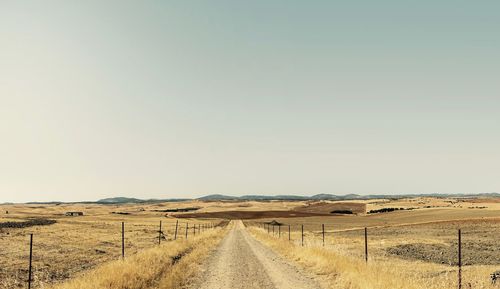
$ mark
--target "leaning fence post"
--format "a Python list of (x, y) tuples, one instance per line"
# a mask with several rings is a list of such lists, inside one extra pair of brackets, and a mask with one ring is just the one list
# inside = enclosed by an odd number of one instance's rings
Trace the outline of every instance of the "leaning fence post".
[(124, 233), (124, 222), (122, 222), (122, 259), (124, 259), (125, 255), (125, 248)]
[(304, 246), (304, 225), (301, 225), (301, 245)]
[(32, 251), (33, 245), (33, 234), (30, 234), (30, 248), (29, 259), (28, 282), (28, 289), (31, 289), (32, 275), (32, 255), (33, 249)]
[(177, 239), (178, 227), (178, 220), (176, 220), (175, 232), (174, 239), (175, 241)]
[(185, 236), (186, 240), (188, 237), (188, 223), (186, 223), (186, 227)]
[(368, 262), (368, 251), (367, 236), (367, 230), (366, 226), (364, 231), (365, 243), (365, 261)]
[(322, 225), (322, 241), (324, 247), (325, 244), (325, 228), (323, 223)]
[(159, 232), (158, 243), (161, 244), (162, 228), (162, 222), (160, 219)]
[(458, 288), (461, 289), (462, 289), (462, 263), (461, 244), (461, 229), (458, 229), (458, 267)]

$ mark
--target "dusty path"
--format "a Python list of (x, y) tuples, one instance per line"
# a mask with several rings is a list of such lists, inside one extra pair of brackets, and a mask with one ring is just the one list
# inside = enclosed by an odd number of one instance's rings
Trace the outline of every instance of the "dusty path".
[(204, 265), (204, 271), (198, 278), (190, 288), (195, 289), (289, 289), (320, 289), (321, 287), (313, 280), (307, 277), (295, 267), (277, 255), (270, 249), (259, 242), (250, 235), (244, 227), (241, 221), (236, 221), (231, 230), (221, 243), (214, 253), (208, 259)]

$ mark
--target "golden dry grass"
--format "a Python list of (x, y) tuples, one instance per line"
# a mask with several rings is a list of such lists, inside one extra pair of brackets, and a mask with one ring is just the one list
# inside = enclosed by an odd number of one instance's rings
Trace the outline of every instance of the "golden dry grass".
[[(166, 237), (162, 242), (169, 241), (174, 238), (175, 225), (176, 219), (164, 217), (164, 213), (151, 211), (152, 205), (123, 205), (119, 206), (109, 205), (79, 205), (18, 205), (2, 206), (2, 214), (0, 214), (0, 222), (13, 221), (19, 222), (33, 217), (53, 219), (58, 222), (52, 225), (21, 228), (0, 229), (0, 288), (12, 289), (26, 287), (29, 251), (29, 234), (34, 233), (33, 258), (33, 275), (35, 288), (42, 288), (46, 285), (63, 281), (74, 277), (80, 273), (92, 269), (101, 264), (121, 258), (121, 222), (125, 221), (125, 236), (126, 256), (131, 256), (143, 250), (157, 246), (159, 225), (162, 220), (162, 230)], [(193, 224), (201, 225), (219, 221), (213, 220), (188, 220), (179, 220), (178, 239), (185, 239), (185, 224), (189, 222), (189, 237), (193, 234)], [(64, 211), (84, 211), (85, 215), (81, 217), (64, 217)], [(129, 212), (131, 215), (121, 215), (111, 214), (112, 211)], [(8, 210), (9, 214), (4, 213)], [(170, 206), (166, 205), (161, 208)]]
[[(319, 245), (308, 245), (304, 247), (294, 242), (289, 242), (285, 239), (278, 239), (266, 233), (263, 229), (254, 227), (249, 230), (255, 237), (287, 258), (297, 263), (309, 271), (318, 275), (325, 288), (340, 289), (384, 289), (388, 288), (395, 289), (432, 289), (457, 288), (457, 267), (442, 265), (420, 261), (408, 261), (395, 258), (382, 258), (370, 259), (368, 263), (358, 256), (341, 253), (334, 248), (329, 247), (325, 248)], [(488, 276), (494, 270), (496, 266), (471, 266), (465, 268), (463, 273), (464, 283), (467, 287), (480, 289), (492, 288)], [(294, 233), (293, 238), (298, 239), (298, 234)]]
[[(173, 288), (186, 279), (176, 272), (189, 272), (191, 263), (204, 254), (203, 250), (199, 252), (194, 249), (174, 266), (166, 268), (150, 260), (153, 255), (167, 260), (176, 254), (189, 250), (190, 242), (177, 242), (164, 252), (156, 251), (158, 247), (158, 226), (161, 219), (168, 241), (173, 238), (176, 219), (157, 210), (191, 207), (201, 207), (200, 212), (210, 212), (234, 210), (255, 211), (270, 210), (285, 211), (304, 206), (308, 202), (210, 202), (191, 201), (185, 202), (150, 204), (108, 205), (83, 204), (69, 205), (0, 205), (0, 222), (25, 220), (34, 217), (58, 220), (56, 224), (19, 229), (0, 229), (0, 289), (26, 288), (29, 234), (34, 232), (34, 270), (35, 288), (45, 288), (69, 280), (86, 283), (81, 278), (102, 278), (97, 276), (89, 277), (96, 270), (112, 270), (135, 278), (140, 286), (156, 286), (160, 288)], [(278, 251), (323, 276), (328, 288), (410, 288), (451, 288), (455, 286), (456, 268), (445, 265), (420, 261), (404, 260), (388, 254), (386, 249), (401, 244), (411, 244), (415, 243), (449, 245), (451, 240), (456, 237), (456, 229), (465, 222), (473, 222), (470, 228), (484, 228), (478, 238), (490, 238), (494, 233), (500, 240), (500, 203), (489, 200), (475, 200), (416, 198), (415, 199), (352, 201), (358, 203), (367, 204), (369, 210), (387, 207), (419, 207), (415, 210), (366, 215), (293, 218), (276, 218), (280, 223), (291, 224), (293, 244), (267, 236), (258, 230), (254, 230), (257, 237)], [(488, 288), (488, 274), (497, 269), (492, 266), (473, 265), (464, 267), (464, 279), (475, 288)], [(363, 254), (363, 238), (360, 229), (369, 226), (370, 246), (370, 263), (367, 267), (362, 260)], [(186, 221), (190, 223), (189, 236), (192, 236), (192, 223), (203, 224), (219, 221), (211, 219), (182, 219), (178, 234), (178, 238), (184, 238)], [(121, 221), (126, 222), (126, 261), (121, 263)], [(306, 248), (300, 248), (299, 233), (301, 223), (305, 225), (306, 235)], [(64, 211), (84, 211), (84, 217), (64, 217)], [(326, 249), (321, 246), (321, 223), (326, 225)], [(248, 220), (247, 225), (257, 225), (275, 218)], [(476, 224), (481, 221), (494, 223), (493, 228)], [(437, 222), (458, 220), (441, 226), (433, 226)], [(175, 272), (167, 280), (161, 271)], [(464, 231), (466, 242), (471, 235), (466, 227)], [(131, 215), (115, 215), (113, 211), (127, 212)], [(150, 272), (140, 272), (148, 266), (154, 269)], [(150, 264), (135, 268), (133, 263)], [(420, 287), (411, 284), (425, 284)], [(473, 207), (486, 207), (480, 210)], [(178, 266), (185, 263), (187, 267)]]
[(47, 288), (56, 289), (86, 289), (90, 288), (99, 289), (145, 289), (152, 288), (163, 289), (180, 288), (185, 285), (197, 270), (199, 264), (213, 247), (219, 242), (224, 234), (223, 229), (219, 228), (200, 234), (188, 240), (181, 240), (165, 243), (163, 245), (149, 249), (127, 258), (123, 261), (120, 260), (107, 263), (87, 272), (76, 278), (64, 283), (49, 287)]

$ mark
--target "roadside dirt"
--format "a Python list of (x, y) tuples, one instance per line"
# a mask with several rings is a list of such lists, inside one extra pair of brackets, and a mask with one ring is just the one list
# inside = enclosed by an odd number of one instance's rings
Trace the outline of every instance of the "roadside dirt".
[(294, 266), (284, 260), (270, 249), (259, 242), (248, 233), (241, 221), (235, 221), (234, 226), (218, 247), (207, 260), (204, 264), (204, 270), (193, 282), (189, 288), (195, 289), (287, 289), (291, 288), (298, 289), (321, 289), (318, 283)]

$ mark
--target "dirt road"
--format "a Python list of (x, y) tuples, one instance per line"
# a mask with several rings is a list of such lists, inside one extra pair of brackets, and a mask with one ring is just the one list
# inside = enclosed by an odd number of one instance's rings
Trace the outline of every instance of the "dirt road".
[(314, 281), (298, 269), (277, 255), (270, 249), (259, 242), (250, 235), (246, 230), (241, 221), (234, 221), (233, 227), (223, 240), (219, 246), (204, 264), (204, 272), (194, 282), (190, 288), (195, 289), (290, 289), (318, 289), (322, 288)]

